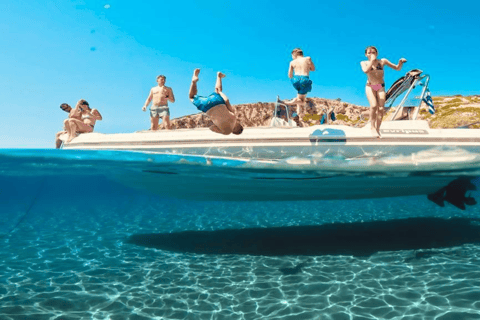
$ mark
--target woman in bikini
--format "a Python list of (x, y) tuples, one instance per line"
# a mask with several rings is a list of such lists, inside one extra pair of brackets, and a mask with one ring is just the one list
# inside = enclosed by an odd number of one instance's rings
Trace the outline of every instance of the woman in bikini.
[(76, 137), (77, 133), (82, 133), (93, 132), (94, 126), (97, 120), (102, 120), (102, 116), (97, 109), (91, 109), (87, 101), (82, 99), (78, 101), (78, 102), (73, 112), (73, 116), (79, 116), (81, 120), (77, 118), (71, 118), (66, 121), (65, 126), (68, 136), (67, 142), (69, 142)]
[(384, 113), (384, 108), (386, 96), (384, 78), (384, 67), (385, 65), (395, 70), (401, 70), (402, 66), (407, 60), (403, 58), (400, 59), (397, 65), (393, 64), (385, 58), (381, 59), (377, 59), (378, 51), (374, 46), (370, 46), (365, 49), (365, 54), (368, 59), (367, 61), (362, 61), (361, 65), (363, 72), (367, 74), (366, 94), (370, 105), (370, 118), (372, 134), (380, 138), (380, 127)]

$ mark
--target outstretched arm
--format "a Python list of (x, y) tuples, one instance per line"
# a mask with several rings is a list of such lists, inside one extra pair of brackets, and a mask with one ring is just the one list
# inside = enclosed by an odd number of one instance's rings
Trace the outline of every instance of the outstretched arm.
[(401, 70), (401, 69), (403, 65), (407, 60), (403, 58), (401, 58), (398, 63), (399, 64), (395, 65), (386, 59), (382, 59), (383, 64), (388, 66), (397, 71)]
[(153, 93), (151, 89), (148, 97), (142, 109), (144, 112), (151, 101), (153, 97)]

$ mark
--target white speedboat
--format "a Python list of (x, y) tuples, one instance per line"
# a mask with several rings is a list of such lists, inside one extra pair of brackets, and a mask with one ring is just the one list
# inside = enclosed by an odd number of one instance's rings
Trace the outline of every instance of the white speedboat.
[[(328, 155), (339, 155), (346, 158), (369, 157), (380, 157), (400, 155), (409, 155), (434, 148), (447, 146), (461, 149), (468, 152), (480, 154), (480, 129), (430, 129), (426, 120), (386, 121), (382, 123), (380, 139), (372, 134), (368, 124), (362, 128), (338, 125), (317, 125), (309, 127), (295, 127), (295, 123), (289, 119), (289, 111), (286, 112), (287, 122), (277, 117), (277, 105), (272, 123), (278, 126), (248, 128), (240, 135), (223, 135), (212, 132), (206, 128), (153, 131), (130, 133), (108, 134), (94, 133), (82, 134), (63, 146), (64, 149), (103, 150), (125, 150), (157, 153), (239, 158), (261, 160), (282, 160), (294, 158), (312, 159)], [(429, 77), (418, 70), (412, 70), (394, 84), (387, 93), (387, 107), (391, 107), (396, 98), (404, 94), (404, 97), (396, 109), (397, 113), (403, 108), (412, 106), (405, 106), (405, 102), (414, 88), (421, 88), (421, 95), (415, 99), (419, 102), (415, 107), (411, 118), (416, 119), (422, 102), (425, 102), (431, 113), (435, 111), (429, 95), (428, 87)]]
[[(134, 175), (118, 175), (115, 179), (127, 185), (177, 197), (201, 200), (237, 200), (242, 201), (275, 200), (354, 199), (417, 195), (429, 195), (429, 199), (440, 205), (448, 199), (458, 207), (464, 209), (466, 204), (473, 204), (474, 200), (466, 196), (466, 192), (476, 188), (470, 181), (480, 174), (480, 129), (431, 129), (426, 120), (386, 121), (381, 126), (381, 137), (372, 134), (369, 124), (362, 128), (328, 124), (297, 128), (286, 111), (286, 121), (277, 117), (278, 103), (271, 123), (275, 126), (246, 128), (241, 135), (221, 135), (206, 128), (151, 131), (131, 133), (108, 134), (94, 133), (82, 134), (63, 146), (64, 149), (99, 150), (120, 150), (152, 153), (176, 159), (176, 163), (158, 163), (154, 156), (149, 166), (135, 171)], [(428, 92), (428, 76), (408, 75), (401, 81), (395, 83), (389, 91), (389, 106), (393, 105), (393, 100), (404, 92), (406, 97), (416, 85), (424, 88), (419, 99), (434, 112)], [(195, 158), (195, 164), (202, 163), (208, 165), (200, 167), (178, 166), (183, 162), (191, 162)], [(416, 119), (421, 102), (413, 111), (412, 119)], [(405, 106), (405, 97), (397, 107), (397, 112)], [(233, 168), (228, 165), (229, 161), (242, 164)], [(195, 186), (195, 192), (187, 192), (191, 186)]]
[(319, 125), (301, 128), (275, 127), (268, 127), (246, 128), (241, 135), (223, 135), (212, 132), (206, 128), (169, 130), (131, 133), (107, 134), (96, 133), (82, 134), (63, 146), (64, 149), (102, 150), (123, 150), (175, 154), (228, 157), (261, 160), (283, 160), (291, 158), (316, 158), (328, 155), (340, 155), (346, 158), (369, 157), (381, 157), (397, 155), (407, 155), (434, 148), (447, 146), (462, 149), (471, 153), (480, 153), (480, 129), (431, 129), (426, 121), (418, 120), (409, 121), (387, 121), (382, 124), (381, 133), (381, 138), (372, 135), (369, 125), (363, 128), (337, 125)]

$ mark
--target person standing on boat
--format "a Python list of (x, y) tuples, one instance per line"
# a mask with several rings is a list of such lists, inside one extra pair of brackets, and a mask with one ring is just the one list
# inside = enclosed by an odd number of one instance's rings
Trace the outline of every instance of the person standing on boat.
[(370, 114), (371, 130), (373, 135), (380, 137), (380, 128), (384, 113), (384, 108), (386, 97), (384, 78), (384, 65), (388, 66), (393, 69), (399, 71), (407, 60), (403, 58), (400, 59), (397, 65), (395, 65), (386, 59), (378, 59), (378, 51), (374, 46), (370, 46), (365, 49), (365, 54), (368, 59), (367, 61), (361, 61), (361, 67), (363, 72), (367, 74), (366, 94), (370, 105)]
[(153, 99), (152, 105), (150, 108), (151, 126), (150, 130), (159, 130), (159, 119), (162, 118), (167, 130), (170, 129), (171, 125), (170, 120), (170, 113), (168, 105), (168, 101), (174, 104), (175, 100), (172, 88), (165, 86), (166, 78), (164, 75), (158, 75), (157, 80), (158, 86), (152, 88), (146, 101), (144, 106), (142, 108), (143, 111), (146, 111), (147, 107)]
[(215, 92), (206, 97), (197, 95), (197, 84), (199, 77), (200, 69), (196, 68), (194, 72), (189, 92), (189, 98), (196, 107), (199, 110), (206, 113), (210, 118), (214, 124), (209, 128), (214, 132), (226, 135), (231, 133), (239, 135), (243, 132), (243, 126), (236, 120), (235, 111), (231, 105), (227, 96), (223, 93), (222, 80), (226, 75), (218, 71), (215, 88)]
[(297, 95), (294, 99), (288, 100), (281, 100), (277, 97), (278, 102), (288, 105), (297, 105), (297, 114), (301, 119), (304, 115), (304, 110), (302, 110), (302, 105), (305, 110), (306, 104), (306, 94), (312, 90), (312, 82), (309, 78), (310, 71), (315, 71), (315, 67), (312, 61), (311, 57), (303, 57), (303, 51), (299, 48), (295, 48), (292, 52), (292, 60), (289, 66), (288, 76), (291, 80), (294, 87), (297, 91)]

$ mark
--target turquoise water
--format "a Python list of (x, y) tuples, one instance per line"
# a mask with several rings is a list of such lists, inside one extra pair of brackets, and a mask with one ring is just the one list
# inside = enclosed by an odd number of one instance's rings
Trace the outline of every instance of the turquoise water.
[[(425, 163), (400, 159), (324, 159), (309, 165), (251, 162), (240, 160), (119, 152), (89, 152), (57, 150), (0, 150), (0, 319), (409, 319), (480, 319), (480, 208), (472, 199), (479, 199), (480, 166), (475, 156), (461, 163)], [(442, 207), (426, 197), (447, 186)], [(349, 191), (328, 193), (328, 187), (337, 185)]]

